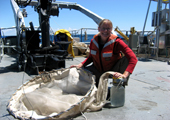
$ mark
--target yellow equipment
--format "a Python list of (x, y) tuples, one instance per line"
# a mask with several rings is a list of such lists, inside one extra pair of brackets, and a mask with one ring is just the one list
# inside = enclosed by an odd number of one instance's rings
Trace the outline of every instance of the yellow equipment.
[(135, 27), (131, 27), (130, 33), (133, 34), (136, 32), (134, 28)]
[(117, 31), (125, 40), (129, 41), (129, 38), (123, 33), (121, 31), (117, 26), (115, 29), (116, 33)]

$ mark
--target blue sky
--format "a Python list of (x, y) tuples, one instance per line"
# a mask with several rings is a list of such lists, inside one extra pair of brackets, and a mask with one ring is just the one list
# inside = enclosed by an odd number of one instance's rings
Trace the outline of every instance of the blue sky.
[[(84, 7), (104, 18), (110, 19), (113, 23), (114, 27), (118, 26), (121, 30), (130, 30), (131, 27), (135, 27), (136, 31), (143, 30), (144, 23), (146, 15), (149, 2), (149, 0), (65, 0), (63, 1), (71, 2), (79, 4)], [(74, 29), (87, 28), (97, 28), (97, 24), (90, 18), (80, 12), (75, 10), (63, 9), (58, 9), (60, 10), (59, 17), (56, 16), (54, 17), (51, 16), (50, 21), (51, 28), (55, 31), (59, 29), (65, 29), (70, 30)], [(15, 26), (14, 15), (11, 7), (10, 0), (0, 0), (0, 27), (8, 27)], [(35, 26), (39, 26), (38, 17), (38, 13), (34, 12), (34, 8), (30, 7), (26, 7), (28, 15), (28, 16), (25, 20), (26, 26), (29, 26), (29, 22), (32, 21), (34, 25)], [(151, 25), (152, 12), (155, 12), (157, 8), (157, 2), (152, 1), (151, 4), (148, 18), (145, 30), (152, 30), (154, 29)], [(6, 29), (5, 34), (15, 34), (11, 31)]]

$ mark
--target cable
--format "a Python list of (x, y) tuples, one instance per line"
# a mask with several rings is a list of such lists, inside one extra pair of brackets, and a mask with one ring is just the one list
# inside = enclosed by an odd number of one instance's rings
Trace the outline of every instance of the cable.
[[(26, 95), (25, 90), (23, 85), (23, 93), (25, 96), (25, 97), (30, 105), (32, 109), (32, 113), (31, 116), (32, 118), (33, 114), (34, 109), (32, 105)], [(23, 62), (25, 63), (24, 66), (24, 71), (22, 81), (22, 86), (24, 83), (24, 81), (23, 83), (25, 74), (26, 68), (26, 60)]]
[(58, 24), (57, 23), (57, 22), (53, 20), (59, 27), (61, 29), (65, 29), (63, 27)]
[[(34, 37), (35, 33), (34, 31), (34, 33), (29, 39), (26, 45), (27, 48), (28, 46), (28, 45), (31, 39)], [(31, 45), (32, 45), (32, 44), (31, 43)], [(33, 44), (33, 46), (34, 46), (34, 45)]]
[(79, 110), (81, 114), (85, 119), (86, 120), (88, 120), (84, 113), (81, 111), (81, 101), (80, 103)]

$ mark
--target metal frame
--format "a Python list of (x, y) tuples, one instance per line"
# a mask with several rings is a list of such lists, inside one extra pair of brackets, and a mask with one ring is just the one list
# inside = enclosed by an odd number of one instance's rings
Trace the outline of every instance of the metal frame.
[[(158, 2), (157, 9), (156, 14), (157, 12), (157, 22), (155, 24), (157, 25), (155, 26), (156, 32), (156, 43), (155, 41), (156, 45), (154, 46), (149, 48), (156, 49), (156, 56), (158, 60), (159, 49), (159, 45), (160, 33), (160, 22), (161, 18), (160, 14), (162, 9), (162, 3), (167, 4), (169, 4), (169, 5), (169, 9), (170, 8), (170, 4), (168, 3), (170, 3), (170, 0), (149, 0), (149, 3), (147, 12), (143, 28), (142, 35), (143, 37), (144, 35), (144, 33), (147, 19), (151, 3), (151, 1), (153, 1)], [(169, 16), (168, 20), (168, 24), (170, 27), (170, 14)], [(166, 34), (170, 32), (167, 31), (163, 34)], [(170, 13), (170, 9), (169, 10), (169, 14)]]
[[(64, 9), (62, 8), (78, 10), (89, 17), (94, 20), (95, 23), (99, 24), (99, 23), (103, 18), (94, 13), (87, 9), (82, 6), (75, 3), (63, 2), (52, 2), (52, 0), (39, 0), (35, 1), (29, 0), (29, 3), (26, 3), (26, 6), (25, 5), (26, 0), (18, 0), (19, 2), (14, 1), (16, 0), (11, 0), (11, 6), (12, 6), (15, 18), (17, 35), (18, 47), (20, 50), (20, 52), (18, 60), (18, 66), (19, 70), (24, 70), (25, 72), (25, 66), (27, 65), (34, 69), (38, 74), (38, 68), (44, 68), (49, 70), (51, 69), (55, 69), (63, 67), (65, 67), (65, 59), (69, 59), (71, 58), (66, 56), (68, 56), (67, 50), (60, 50), (55, 46), (50, 46), (50, 39), (49, 30), (50, 32), (49, 17), (51, 15), (58, 16), (59, 10), (58, 11), (59, 8)], [(20, 5), (20, 7), (24, 6), (25, 7), (28, 5), (29, 6), (34, 6), (34, 10), (38, 13), (39, 17), (39, 22), (41, 30), (40, 30), (42, 38), (42, 47), (37, 49), (37, 47), (32, 46), (32, 49), (28, 49), (29, 44), (32, 39), (32, 37), (29, 38), (25, 36), (28, 36), (30, 30), (28, 30), (25, 26), (24, 18), (19, 8)], [(36, 33), (39, 31), (34, 30), (34, 27), (32, 23), (30, 24), (31, 32), (38, 34)], [(34, 39), (35, 41), (38, 39), (37, 34)]]

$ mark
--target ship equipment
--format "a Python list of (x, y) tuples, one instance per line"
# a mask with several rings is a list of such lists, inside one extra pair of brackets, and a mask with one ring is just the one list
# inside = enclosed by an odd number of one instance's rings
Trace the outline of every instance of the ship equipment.
[[(14, 14), (16, 25), (18, 44), (17, 46), (19, 50), (18, 65), (19, 70), (25, 70), (26, 66), (31, 69), (29, 71), (34, 70), (37, 74), (39, 70), (40, 71), (48, 71), (53, 69), (64, 68), (65, 68), (65, 59), (69, 59), (67, 50), (63, 49), (62, 49), (57, 45), (52, 44), (50, 41), (50, 34), (49, 30), (50, 30), (49, 18), (51, 15), (56, 16), (60, 15), (59, 14), (59, 8), (63, 9), (64, 8), (77, 10), (81, 12), (91, 18), (98, 24), (103, 18), (90, 11), (82, 6), (75, 3), (61, 2), (54, 2), (51, 0), (39, 0), (35, 1), (29, 0), (11, 0), (11, 4), (14, 12)], [(29, 5), (29, 6), (33, 6), (35, 11), (38, 13), (39, 17), (39, 29), (35, 30), (35, 28), (32, 22), (30, 22), (30, 27), (25, 27), (24, 17), (22, 16), (27, 16), (27, 13), (25, 9), (21, 12), (19, 7), (24, 8)], [(40, 47), (40, 41), (42, 44)], [(68, 44), (70, 43), (69, 41)]]

